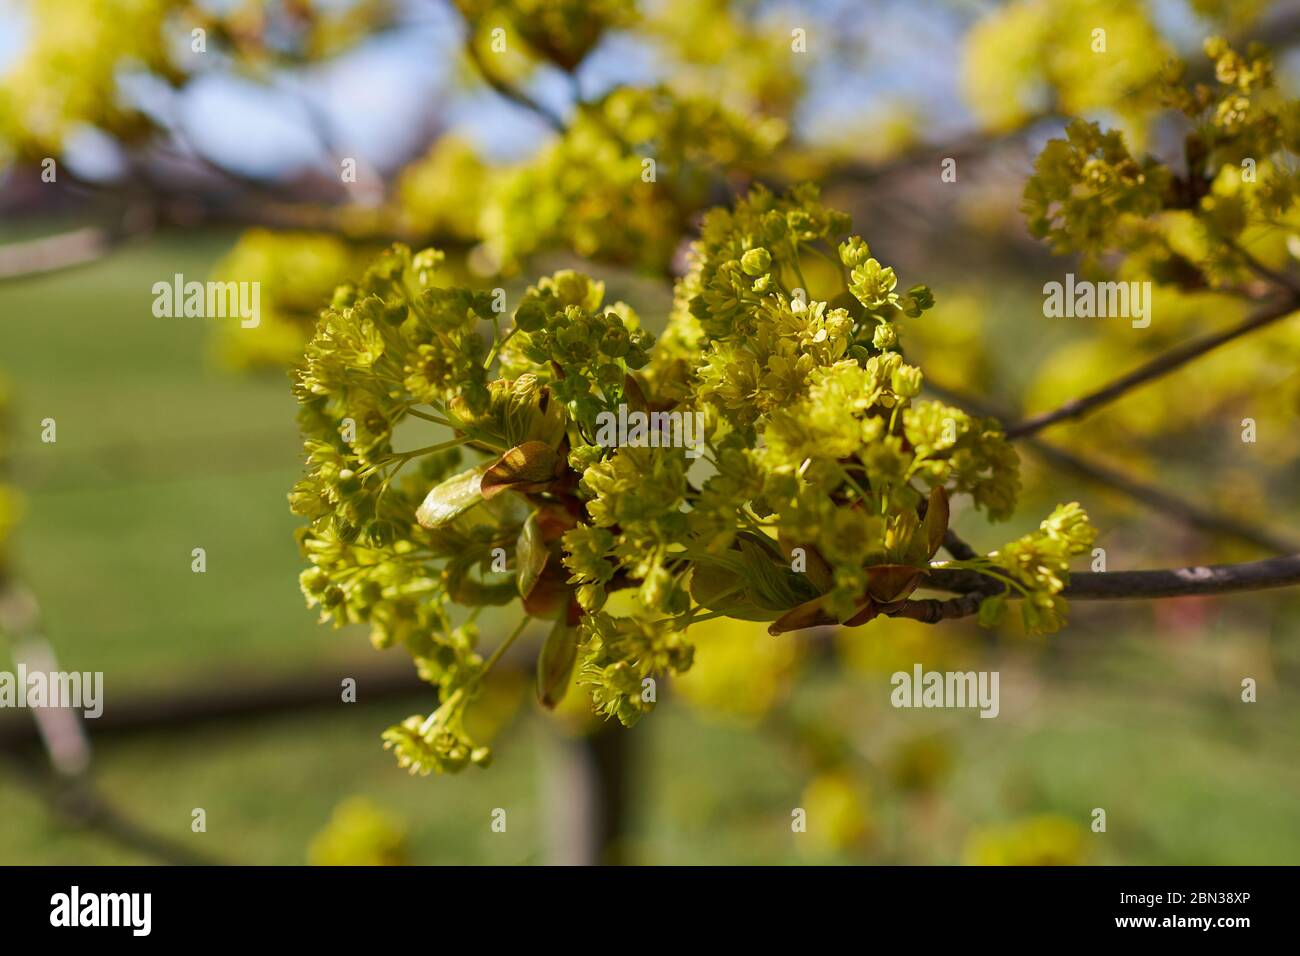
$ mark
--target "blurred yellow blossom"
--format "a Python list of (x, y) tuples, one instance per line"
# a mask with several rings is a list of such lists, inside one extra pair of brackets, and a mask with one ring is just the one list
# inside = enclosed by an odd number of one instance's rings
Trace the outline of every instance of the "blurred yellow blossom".
[(744, 723), (753, 723), (762, 718), (784, 693), (798, 661), (798, 644), (789, 637), (773, 638), (761, 622), (750, 622), (719, 618), (692, 626), (690, 634), (696, 645), (693, 669), (674, 679), (674, 686), (693, 709), (711, 716)]
[(334, 810), (330, 820), (312, 839), (308, 852), (309, 863), (318, 866), (390, 866), (405, 865), (409, 862), (406, 829), (398, 820), (366, 798), (352, 797), (339, 804)]
[(969, 865), (1009, 865), (1013, 866), (1082, 865), (1087, 858), (1086, 831), (1080, 824), (1060, 815), (1044, 814), (1005, 824), (976, 830), (968, 838), (963, 854), (963, 861)]

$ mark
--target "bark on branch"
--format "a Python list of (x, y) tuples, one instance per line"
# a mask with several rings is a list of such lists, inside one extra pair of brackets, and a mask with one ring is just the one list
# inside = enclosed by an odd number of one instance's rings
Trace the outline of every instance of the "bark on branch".
[[(1159, 486), (1138, 480), (1116, 469), (1035, 437), (1023, 439), (1021, 445), (1055, 468), (1072, 473), (1106, 487), (1156, 512), (1170, 517), (1191, 528), (1235, 539), (1259, 548), (1266, 553), (1289, 553), (1300, 550), (1300, 544), (1285, 535), (1207, 509), (1167, 491)], [(927, 380), (924, 387), (935, 396), (981, 417), (991, 417), (1005, 422), (1006, 414), (984, 402)], [(954, 558), (964, 559), (950, 550)]]
[[(1175, 569), (1073, 573), (1062, 595), (1071, 600), (1143, 600), (1195, 596), (1207, 596), (1290, 587), (1300, 585), (1300, 554), (1291, 554), (1248, 563), (1185, 567)], [(931, 623), (950, 618), (968, 616), (977, 612), (980, 602), (987, 594), (985, 576), (967, 570), (934, 568), (925, 575), (921, 586), (928, 589), (956, 593), (958, 598), (945, 600), (925, 599), (908, 602), (917, 608), (900, 607), (892, 616), (904, 616)], [(1010, 590), (1007, 597), (1019, 598), (1018, 592)]]
[(560, 116), (543, 104), (509, 82), (503, 79), (486, 63), (482, 54), (471, 38), (467, 38), (464, 47), (467, 56), (484, 82), (502, 97), (528, 110), (537, 116), (561, 136), (566, 132), (566, 124)]
[(93, 262), (105, 255), (121, 239), (108, 230), (96, 227), (84, 227), (52, 236), (0, 245), (0, 281), (38, 275)]
[(1009, 440), (1032, 435), (1051, 425), (1064, 420), (1081, 418), (1093, 410), (1118, 398), (1137, 387), (1176, 370), (1192, 360), (1238, 338), (1290, 315), (1300, 308), (1300, 295), (1293, 293), (1281, 301), (1261, 307), (1240, 323), (1226, 330), (1188, 342), (1161, 355), (1096, 391), (1066, 403), (1056, 409), (1033, 416), (1018, 424), (1007, 426), (1005, 433)]

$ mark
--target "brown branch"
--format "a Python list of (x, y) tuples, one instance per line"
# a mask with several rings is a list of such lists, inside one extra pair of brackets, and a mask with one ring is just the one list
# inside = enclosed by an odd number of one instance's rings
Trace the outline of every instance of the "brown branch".
[(1215, 513), (1169, 492), (1157, 485), (1140, 481), (1106, 465), (1082, 458), (1037, 438), (1029, 438), (1023, 443), (1036, 455), (1052, 466), (1098, 483), (1199, 531), (1223, 535), (1254, 546), (1267, 553), (1289, 553), (1300, 550), (1300, 542), (1266, 528), (1262, 528), (1226, 515)]
[(0, 245), (0, 282), (13, 281), (89, 264), (97, 261), (128, 241), (148, 235), (153, 230), (154, 220), (147, 210), (133, 206), (128, 209), (117, 227), (87, 226), (52, 235)]
[[(1174, 569), (1132, 571), (1080, 572), (1071, 574), (1063, 595), (1070, 600), (1144, 600), (1196, 596), (1207, 596), (1290, 587), (1300, 585), (1300, 554), (1291, 554), (1248, 563), (1186, 567)], [(973, 571), (935, 568), (925, 575), (921, 587), (960, 594), (967, 599), (983, 596), (972, 592), (980, 575)], [(1011, 589), (1007, 596), (1017, 598), (1019, 593)]]
[(1163, 354), (1098, 390), (1069, 402), (1053, 410), (1039, 414), (1006, 428), (1006, 436), (1011, 440), (1034, 434), (1057, 422), (1081, 418), (1098, 407), (1113, 401), (1139, 386), (1174, 371), (1189, 362), (1225, 344), (1292, 314), (1300, 307), (1300, 294), (1292, 294), (1283, 300), (1260, 308), (1240, 323), (1226, 330), (1188, 342)]
[(945, 532), (943, 544), (946, 551), (956, 560), (970, 560), (978, 556), (976, 551), (953, 531), (950, 529)]
[[(1300, 585), (1300, 554), (1292, 554), (1249, 563), (1188, 567), (1175, 569), (1120, 572), (1083, 572), (1072, 574), (1063, 595), (1070, 600), (1145, 600), (1197, 596), (1207, 596), (1290, 587)], [(921, 582), (921, 588), (958, 593), (958, 597), (947, 599), (911, 599), (881, 608), (885, 616), (906, 618), (929, 624), (975, 615), (988, 593), (985, 576), (971, 570), (934, 568), (927, 573)], [(1024, 596), (1011, 588), (1006, 595), (1015, 600)]]
[(0, 245), (0, 284), (96, 263), (137, 240), (145, 239), (166, 227), (190, 229), (206, 225), (331, 232), (350, 241), (381, 243), (395, 241), (432, 245), (446, 252), (465, 251), (473, 244), (463, 238), (447, 234), (431, 235), (399, 228), (395, 223), (361, 235), (352, 235), (346, 227), (347, 207), (320, 206), (314, 203), (242, 199), (204, 205), (162, 191), (152, 196), (144, 192), (132, 193), (134, 203), (120, 227), (89, 226), (54, 235)]
[[(0, 754), (18, 773), (18, 778), (42, 798), (48, 810), (58, 820), (73, 827), (86, 828), (136, 852), (175, 865), (209, 865), (218, 861), (137, 823), (101, 794), (90, 775), (90, 748), (80, 718), (72, 708), (36, 707), (31, 710), (32, 721), (14, 721), (26, 724), (43, 745), (47, 760), (0, 750)], [(14, 638), (14, 661), (36, 669), (55, 671), (58, 666), (49, 644), (40, 633), (40, 608), (36, 599), (27, 589), (7, 575), (0, 575), (0, 638)]]
[(1077, 600), (1103, 600), (1148, 599), (1214, 595), (1281, 588), (1300, 584), (1300, 554), (1291, 554), (1248, 563), (1186, 567), (1177, 569), (1122, 572), (1085, 572), (1071, 575), (1070, 582), (1064, 593), (1069, 598)]
[(225, 861), (195, 849), (171, 837), (138, 824), (104, 797), (88, 778), (67, 779), (38, 768), (32, 761), (11, 755), (0, 755), (6, 757), (6, 765), (15, 771), (15, 777), (39, 798), (56, 821), (72, 828), (89, 830), (126, 849), (169, 865), (192, 866), (222, 865)]
[[(1036, 437), (1022, 439), (1021, 445), (1054, 468), (1072, 473), (1103, 486), (1183, 524), (1201, 531), (1235, 539), (1272, 554), (1300, 551), (1300, 544), (1286, 536), (1207, 509), (1154, 485), (1133, 478), (1113, 468), (1066, 450)], [(964, 408), (977, 415), (1005, 420), (1005, 416), (988, 404), (927, 380), (925, 386), (927, 390), (942, 399)], [(955, 558), (962, 559), (949, 549)]]
[(1225, 237), (1220, 237), (1220, 241), (1229, 249), (1240, 258), (1248, 270), (1255, 273), (1259, 277), (1296, 296), (1300, 296), (1300, 282), (1288, 275), (1266, 265), (1235, 240)]
[(972, 616), (978, 612), (980, 605), (987, 594), (979, 593), (968, 593), (955, 598), (945, 600), (929, 599), (915, 599), (899, 602), (883, 612), (886, 616), (907, 618), (923, 623), (933, 624), (943, 620)]
[(819, 181), (826, 187), (841, 185), (870, 186), (900, 174), (928, 173), (944, 159), (953, 159), (961, 163), (986, 156), (1001, 148), (1021, 143), (1046, 121), (1064, 121), (1063, 115), (1051, 110), (1043, 110), (1026, 117), (1015, 128), (1000, 132), (981, 129), (972, 130), (945, 141), (928, 141), (917, 143), (892, 156), (875, 162), (847, 159), (833, 163), (824, 171)]
[[(429, 685), (420, 681), (408, 660), (385, 662), (356, 662), (349, 665), (263, 679), (230, 681), (227, 674), (157, 693), (142, 692), (122, 699), (105, 709), (102, 717), (86, 723), (86, 730), (94, 741), (112, 735), (126, 735), (162, 728), (175, 732), (195, 726), (290, 713), (331, 710), (340, 706), (340, 680), (346, 675), (356, 680), (359, 702), (400, 700), (433, 693)], [(27, 715), (0, 718), (0, 752), (39, 741), (35, 725)]]
[(495, 91), (504, 98), (532, 112), (543, 120), (556, 132), (562, 135), (566, 132), (566, 124), (558, 115), (540, 102), (495, 74), (484, 60), (481, 52), (474, 43), (472, 36), (468, 36), (464, 45), (465, 52), (483, 80)]

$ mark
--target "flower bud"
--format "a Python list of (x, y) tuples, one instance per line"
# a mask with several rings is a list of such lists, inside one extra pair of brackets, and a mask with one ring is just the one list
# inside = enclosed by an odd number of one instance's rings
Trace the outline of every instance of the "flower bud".
[(838, 251), (841, 262), (850, 269), (855, 267), (870, 257), (870, 251), (866, 242), (860, 236), (853, 236), (840, 243)]
[(604, 587), (598, 584), (584, 584), (577, 587), (576, 595), (579, 605), (587, 612), (594, 613), (602, 609), (607, 599), (607, 594)]
[(882, 350), (887, 350), (895, 348), (898, 343), (898, 336), (895, 327), (891, 324), (882, 324), (877, 326), (873, 334), (873, 339), (872, 343), (875, 348)]
[(356, 301), (358, 291), (356, 286), (352, 283), (344, 283), (336, 288), (331, 303), (331, 307), (338, 310), (341, 310), (350, 306)]
[(772, 261), (770, 252), (764, 247), (756, 247), (745, 252), (741, 259), (741, 266), (745, 273), (751, 276), (759, 276), (768, 272)]
[(299, 577), (301, 588), (308, 594), (317, 596), (323, 593), (329, 586), (329, 576), (322, 568), (314, 566), (303, 571)]
[(909, 398), (918, 395), (921, 389), (922, 375), (919, 369), (913, 366), (902, 365), (892, 372), (891, 381), (891, 387), (894, 392), (901, 397)]
[(523, 332), (535, 332), (546, 324), (546, 313), (541, 304), (534, 300), (530, 299), (523, 302), (516, 311), (514, 317), (515, 325)]
[(339, 471), (337, 485), (341, 494), (345, 496), (350, 496), (355, 494), (361, 490), (362, 485), (361, 481), (352, 469), (344, 468)]
[(630, 337), (628, 331), (621, 326), (612, 326), (606, 330), (599, 343), (599, 349), (602, 354), (616, 358), (626, 354), (630, 345)]

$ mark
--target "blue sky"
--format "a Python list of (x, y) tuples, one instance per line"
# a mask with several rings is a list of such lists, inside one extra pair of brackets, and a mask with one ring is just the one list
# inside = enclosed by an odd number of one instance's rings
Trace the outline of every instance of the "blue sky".
[[(403, 30), (370, 39), (329, 64), (303, 74), (279, 76), (270, 88), (224, 70), (209, 70), (177, 96), (163, 84), (138, 77), (123, 77), (124, 92), (168, 121), (178, 120), (198, 150), (223, 164), (250, 174), (267, 175), (319, 161), (319, 151), (302, 103), (304, 97), (317, 104), (339, 151), (381, 166), (402, 153), (405, 144), (426, 134), (432, 116), (474, 140), (491, 159), (507, 159), (530, 153), (549, 132), (536, 118), (484, 89), (466, 89), (456, 78), (462, 23), (446, 1), (405, 0)], [(960, 40), (969, 23), (987, 5), (977, 2), (877, 0), (865, 18), (859, 0), (804, 0), (758, 5), (764, 17), (807, 27), (814, 43), (819, 29), (860, 43), (865, 52), (859, 63), (811, 59), (811, 89), (798, 120), (802, 136), (815, 141), (862, 122), (864, 115), (894, 100), (912, 104), (937, 136), (969, 123), (957, 86)], [(584, 62), (579, 79), (588, 97), (618, 82), (649, 82), (659, 71), (650, 51), (630, 37), (614, 34)], [(18, 54), (26, 34), (23, 0), (0, 0), (0, 72)], [(1154, 6), (1158, 22), (1173, 37), (1192, 43), (1200, 30), (1181, 2), (1162, 0)], [(562, 112), (570, 99), (566, 79), (553, 70), (537, 71), (530, 92)], [(111, 168), (108, 146), (88, 135), (77, 142), (69, 159), (90, 173)]]
[[(404, 9), (407, 26), (397, 33), (375, 37), (329, 64), (302, 76), (285, 76), (271, 89), (225, 71), (215, 70), (191, 83), (178, 99), (161, 83), (125, 76), (121, 84), (127, 95), (162, 117), (179, 117), (196, 147), (216, 160), (248, 173), (265, 174), (314, 161), (317, 150), (298, 97), (305, 94), (322, 107), (338, 145), (346, 152), (380, 164), (395, 155), (436, 109), (445, 124), (470, 137), (492, 158), (505, 159), (529, 153), (548, 132), (537, 119), (484, 89), (468, 90), (457, 82), (456, 67), (462, 24), (446, 2), (411, 0)], [(935, 115), (954, 119), (951, 57), (922, 56), (920, 50), (956, 46), (962, 23), (939, 3), (920, 10), (915, 3), (897, 1), (878, 4), (871, 27), (891, 42), (871, 45), (871, 55), (847, 82), (842, 63), (831, 74), (814, 66), (812, 91), (802, 121), (810, 133), (837, 128), (844, 116), (862, 116), (862, 104), (896, 92), (925, 102)], [(579, 79), (588, 97), (618, 82), (648, 82), (658, 75), (651, 52), (628, 36), (612, 35), (584, 62)], [(851, 0), (827, 0), (811, 3), (762, 4), (765, 16), (798, 24), (814, 23), (808, 32), (815, 37), (818, 21), (853, 22)], [(0, 72), (20, 51), (26, 31), (23, 0), (0, 0)], [(531, 93), (563, 111), (569, 100), (568, 81), (555, 70), (540, 70), (532, 80)], [(92, 168), (104, 161), (94, 136), (77, 143), (82, 163)]]

